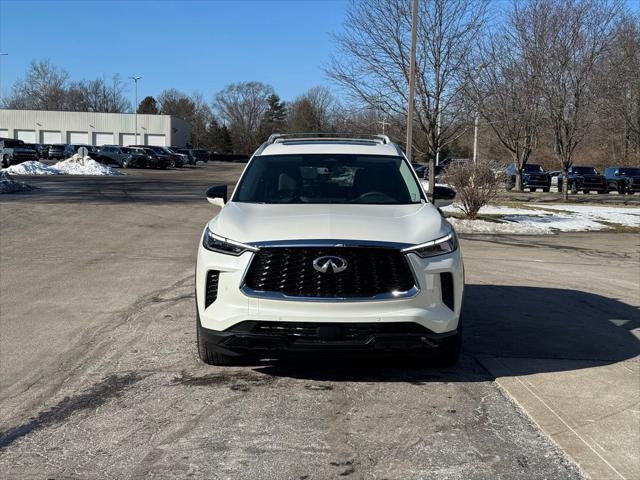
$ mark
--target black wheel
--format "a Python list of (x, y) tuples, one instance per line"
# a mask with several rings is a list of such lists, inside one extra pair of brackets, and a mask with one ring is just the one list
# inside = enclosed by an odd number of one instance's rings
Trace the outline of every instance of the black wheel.
[(596, 192), (599, 194), (607, 194), (609, 193), (608, 190), (600, 190)]
[(561, 193), (562, 191), (562, 183), (560, 182), (558, 182), (557, 187), (558, 193)]
[(617, 191), (618, 193), (622, 195), (626, 194), (626, 188), (623, 186), (618, 186)]
[(537, 188), (530, 188), (530, 192), (536, 192), (537, 190)]
[(582, 190), (583, 194), (589, 194), (590, 192), (590, 190)]
[(1, 165), (2, 163), (2, 168), (8, 168), (10, 164), (8, 155), (4, 155), (2, 159)]
[(550, 190), (550, 188), (548, 187), (544, 188), (542, 188), (542, 191), (545, 192), (549, 192)]
[(173, 160), (170, 160), (169, 165), (170, 168), (175, 168), (176, 164), (177, 163)]
[(121, 166), (123, 166), (121, 167), (125, 169), (130, 167), (129, 162), (125, 160), (126, 161), (123, 161)]
[(197, 345), (199, 357), (203, 362), (209, 365), (227, 366), (237, 362), (238, 358), (226, 355), (210, 350), (200, 333), (201, 327), (198, 315), (197, 320)]

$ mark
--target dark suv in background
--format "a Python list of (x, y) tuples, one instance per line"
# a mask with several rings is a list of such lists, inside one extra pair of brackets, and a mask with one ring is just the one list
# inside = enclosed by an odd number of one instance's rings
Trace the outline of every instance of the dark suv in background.
[(100, 157), (98, 149), (94, 146), (85, 144), (69, 144), (65, 146), (64, 153), (64, 158), (69, 158), (76, 154), (81, 147), (85, 147), (88, 151), (88, 155), (92, 160), (100, 161)]
[[(571, 166), (568, 170), (568, 189), (571, 193), (575, 194), (581, 191), (586, 194), (592, 191), (596, 191), (600, 194), (608, 193), (607, 183), (604, 176), (599, 174), (595, 168), (591, 166)], [(558, 191), (562, 193), (563, 183), (563, 176), (561, 173), (558, 177)]]
[[(549, 192), (551, 185), (551, 177), (548, 172), (546, 172), (542, 166), (537, 164), (525, 164), (523, 167), (523, 179), (522, 177), (523, 188), (528, 188), (531, 192), (535, 192), (539, 187), (544, 192)], [(515, 164), (511, 164), (506, 168), (505, 172), (507, 179), (507, 190), (512, 190), (516, 184), (516, 173), (517, 173)]]
[(6, 168), (11, 165), (21, 163), (27, 161), (38, 161), (38, 156), (35, 150), (26, 146), (22, 140), (4, 138), (0, 138), (0, 159), (2, 167)]
[(636, 167), (609, 167), (603, 172), (607, 183), (607, 187), (609, 191), (616, 191), (621, 194), (633, 194), (636, 192), (640, 192), (640, 168)]
[(162, 162), (166, 162), (170, 168), (183, 166), (182, 162), (181, 157), (175, 154), (165, 147), (158, 146), (144, 145), (130, 145), (130, 147), (140, 147), (150, 149)]
[(65, 157), (65, 149), (66, 145), (64, 144), (54, 144), (49, 146), (48, 155), (48, 159), (63, 160)]
[(210, 157), (210, 155), (208, 151), (203, 149), (192, 149), (191, 151), (192, 153), (195, 157), (197, 161), (208, 162)]

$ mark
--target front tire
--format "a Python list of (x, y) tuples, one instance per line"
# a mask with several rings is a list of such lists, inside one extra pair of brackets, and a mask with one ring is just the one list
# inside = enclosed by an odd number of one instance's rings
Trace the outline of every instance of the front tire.
[(545, 192), (549, 192), (550, 190), (550, 189), (548, 186), (547, 188), (543, 188), (542, 191)]
[(234, 357), (216, 352), (208, 348), (201, 333), (202, 328), (200, 324), (199, 315), (197, 315), (197, 347), (200, 360), (209, 365), (224, 366), (228, 366), (238, 361), (238, 357)]
[(9, 159), (8, 155), (4, 155), (2, 161), (2, 168), (8, 168), (10, 165)]
[(530, 192), (536, 192), (537, 190), (537, 188), (530, 188)]

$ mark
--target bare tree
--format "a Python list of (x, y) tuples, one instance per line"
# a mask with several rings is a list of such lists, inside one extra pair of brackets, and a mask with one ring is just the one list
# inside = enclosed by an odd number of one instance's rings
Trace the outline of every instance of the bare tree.
[(331, 92), (325, 87), (318, 86), (310, 89), (291, 103), (289, 110), (289, 120), (288, 118), (289, 131), (294, 132), (331, 132), (334, 128), (334, 115), (337, 104)]
[(636, 165), (640, 160), (640, 18), (626, 15), (619, 24), (616, 33), (615, 38), (610, 47), (607, 55), (603, 57), (601, 72), (603, 88), (599, 93), (601, 100), (598, 127), (607, 133), (606, 138), (615, 155), (615, 148), (610, 144), (615, 144), (617, 139), (621, 139), (622, 146), (621, 153), (623, 163), (631, 163), (635, 160)]
[[(428, 156), (431, 165), (430, 172), (434, 172), (435, 159), (442, 147), (456, 139), (464, 125), (466, 112), (462, 105), (464, 98), (463, 93), (468, 79), (467, 70), (473, 63), (473, 49), (481, 32), (488, 2), (484, 0), (470, 2), (466, 0), (426, 0), (419, 3), (417, 34), (416, 77), (416, 99), (415, 120), (417, 129), (414, 147), (418, 153)], [(326, 72), (357, 101), (378, 109), (391, 117), (406, 114), (410, 51), (410, 38), (411, 19), (410, 2), (406, 0), (362, 0), (351, 4), (348, 10), (343, 33), (336, 36), (339, 52), (332, 60)]]
[(259, 130), (261, 122), (268, 108), (268, 98), (275, 93), (272, 87), (260, 82), (253, 81), (230, 84), (215, 95), (214, 106), (223, 121), (228, 126), (236, 153), (250, 153), (259, 145)]
[(65, 110), (67, 106), (67, 91), (69, 76), (68, 72), (54, 65), (47, 59), (32, 61), (24, 77), (14, 84), (11, 93), (4, 99), (4, 105), (8, 108), (44, 110)]
[(522, 39), (516, 35), (510, 24), (515, 19), (512, 15), (502, 33), (496, 33), (482, 50), (481, 55), (482, 64), (475, 72), (471, 72), (470, 92), (479, 114), (488, 124), (499, 141), (510, 153), (516, 168), (516, 190), (522, 191), (522, 170), (537, 145), (541, 118), (541, 104), (532, 69), (525, 54), (526, 46), (521, 43)]
[(607, 50), (613, 38), (619, 11), (619, 4), (601, 0), (532, 0), (526, 3), (515, 3), (513, 21), (516, 34), (526, 49), (525, 56), (533, 71), (539, 93), (544, 102), (545, 114), (554, 139), (554, 154), (563, 172), (563, 195), (568, 199), (567, 182), (567, 170), (573, 161), (574, 153), (593, 122), (598, 78), (596, 66)]
[(120, 113), (130, 111), (132, 107), (130, 102), (125, 95), (126, 86), (119, 74), (113, 76), (110, 84), (103, 79), (89, 80), (84, 80), (71, 84), (66, 92), (66, 109), (74, 111), (106, 112), (107, 113)]

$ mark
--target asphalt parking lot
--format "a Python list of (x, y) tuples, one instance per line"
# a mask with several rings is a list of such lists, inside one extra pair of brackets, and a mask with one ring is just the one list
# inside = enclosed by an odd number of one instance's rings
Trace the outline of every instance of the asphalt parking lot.
[[(0, 470), (9, 478), (270, 478), (505, 479), (582, 478), (582, 473), (556, 444), (565, 445), (544, 422), (510, 382), (522, 378), (556, 382), (599, 368), (621, 365), (637, 373), (640, 278), (637, 235), (596, 233), (539, 237), (477, 236), (462, 238), (467, 278), (465, 305), (465, 352), (459, 366), (450, 369), (375, 360), (364, 362), (268, 362), (233, 368), (208, 367), (199, 362), (195, 348), (193, 278), (196, 244), (205, 222), (216, 212), (203, 196), (207, 185), (235, 182), (243, 165), (212, 163), (204, 166), (166, 171), (129, 170), (125, 176), (93, 178), (58, 177), (27, 179), (38, 191), (0, 198), (0, 366)], [(600, 456), (623, 478), (634, 478), (634, 462), (608, 456), (608, 446), (602, 442)], [(637, 411), (637, 403), (626, 403), (625, 412)], [(571, 430), (580, 433), (579, 427), (566, 420)]]

